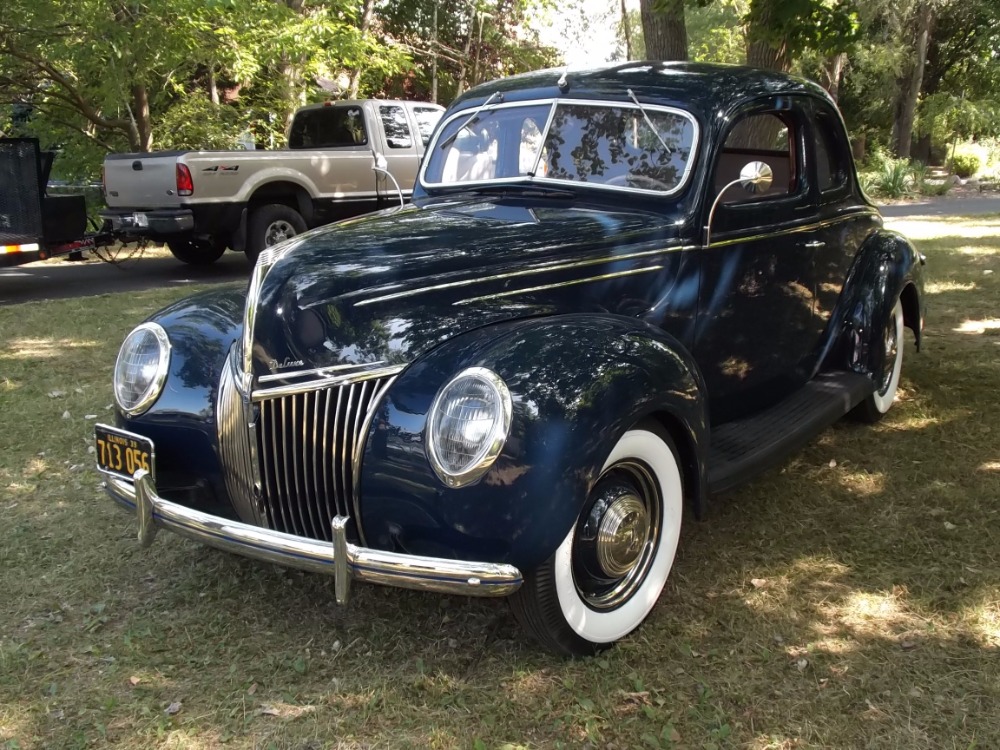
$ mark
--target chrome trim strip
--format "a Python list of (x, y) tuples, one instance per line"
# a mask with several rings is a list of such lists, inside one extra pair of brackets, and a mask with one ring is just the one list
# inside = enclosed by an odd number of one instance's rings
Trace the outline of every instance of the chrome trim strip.
[(354, 454), (352, 458), (352, 469), (354, 480), (352, 490), (352, 506), (353, 516), (360, 540), (363, 545), (367, 542), (361, 522), (360, 493), (360, 474), (367, 435), (383, 398), (397, 377), (393, 376), (387, 379), (380, 389), (373, 395), (359, 433), (359, 437), (354, 446)]
[(847, 221), (867, 216), (878, 218), (879, 214), (874, 210), (860, 210), (834, 218), (826, 220), (754, 235), (750, 235), (714, 242), (702, 247), (708, 249), (723, 247), (746, 242), (758, 241), (804, 232), (813, 231), (829, 227)]
[(454, 306), (471, 304), (482, 301), (505, 298), (528, 293), (594, 282), (646, 273), (664, 269), (663, 265), (658, 264), (652, 266), (579, 279), (574, 279), (566, 281), (514, 290), (460, 300), (453, 303)]
[(252, 394), (252, 401), (257, 402), (284, 396), (301, 394), (328, 387), (354, 384), (373, 379), (395, 375), (405, 369), (406, 365), (393, 365), (363, 372), (318, 379), (304, 383), (254, 390)]
[(337, 517), (333, 522), (334, 542), (322, 542), (226, 519), (189, 508), (161, 497), (152, 479), (146, 471), (137, 471), (132, 482), (105, 474), (105, 490), (114, 500), (127, 509), (135, 511), (140, 520), (138, 539), (143, 547), (151, 544), (158, 530), (162, 528), (210, 546), (258, 560), (335, 576), (335, 591), (347, 598), (351, 581), (355, 580), (411, 589), (484, 597), (506, 596), (517, 590), (523, 581), (520, 571), (513, 565), (418, 556), (372, 549), (352, 544), (346, 541), (347, 518)]
[(314, 375), (323, 375), (330, 373), (376, 367), (387, 364), (385, 360), (368, 363), (347, 364), (293, 371), (285, 373), (278, 373), (267, 375), (263, 375), (258, 378), (258, 383), (273, 382), (273, 381), (294, 379)]
[(418, 295), (423, 293), (503, 280), (537, 274), (564, 270), (661, 255), (680, 251), (700, 249), (701, 245), (683, 245), (638, 252), (570, 262), (555, 262), (547, 265), (489, 276), (483, 276), (392, 293), (366, 299), (355, 303), (353, 307), (358, 307)]

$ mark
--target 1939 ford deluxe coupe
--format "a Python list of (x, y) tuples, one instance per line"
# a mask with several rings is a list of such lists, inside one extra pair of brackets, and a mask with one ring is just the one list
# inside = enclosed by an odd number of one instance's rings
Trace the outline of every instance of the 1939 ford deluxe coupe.
[(843, 121), (821, 88), (790, 76), (738, 67), (634, 62), (579, 71), (549, 70), (514, 77), (470, 89), (449, 108), (428, 145), (411, 203), (296, 236), (261, 253), (247, 290), (212, 291), (173, 304), (137, 327), (122, 344), (113, 375), (118, 424), (96, 429), (98, 464), (111, 497), (136, 513), (143, 544), (162, 528), (247, 557), (333, 575), (336, 600), (346, 601), (353, 580), (467, 595), (508, 597), (517, 620), (543, 644), (562, 653), (590, 654), (633, 632), (653, 608), (672, 566), (685, 506), (699, 517), (708, 498), (771, 466), (845, 414), (875, 422), (892, 406), (900, 376), (905, 325), (922, 341), (922, 257), (904, 238), (888, 230), (858, 185)]

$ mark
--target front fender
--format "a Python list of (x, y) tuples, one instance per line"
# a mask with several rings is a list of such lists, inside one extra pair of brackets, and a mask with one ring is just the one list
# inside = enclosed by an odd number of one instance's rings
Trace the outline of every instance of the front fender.
[[(634, 319), (615, 316), (571, 315), (523, 320), (481, 328), (442, 345), (405, 370), (389, 390), (369, 428), (360, 477), (360, 522), (369, 546), (420, 554), (511, 563), (523, 570), (533, 570), (553, 552), (576, 519), (612, 447), (626, 430), (649, 415), (659, 419), (671, 430), (686, 467), (695, 501), (700, 502), (708, 426), (702, 379), (691, 357), (677, 341), (657, 328)], [(438, 390), (460, 371), (475, 366), (489, 367), (504, 379), (513, 397), (512, 428), (505, 446), (494, 466), (476, 483), (456, 490), (445, 486), (435, 475), (427, 459), (424, 428), (430, 406)]]
[(119, 413), (116, 418), (120, 427), (146, 436), (153, 440), (156, 451), (156, 481), (164, 495), (209, 512), (224, 512), (230, 516), (219, 459), (215, 415), (215, 406), (221, 371), (230, 347), (241, 333), (245, 288), (217, 289), (183, 299), (148, 318), (166, 329), (171, 345), (170, 369), (161, 395), (147, 412), (132, 418)]

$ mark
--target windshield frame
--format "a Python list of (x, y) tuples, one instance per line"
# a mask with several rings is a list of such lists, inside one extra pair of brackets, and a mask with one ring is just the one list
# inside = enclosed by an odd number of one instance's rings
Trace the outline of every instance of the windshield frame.
[[(481, 103), (458, 110), (441, 120), (436, 128), (434, 137), (427, 147), (418, 176), (418, 184), (427, 191), (447, 191), (452, 192), (508, 184), (525, 184), (554, 185), (564, 189), (579, 188), (614, 193), (638, 194), (660, 198), (672, 197), (683, 190), (687, 185), (695, 164), (701, 133), (698, 120), (692, 112), (676, 107), (643, 102), (641, 107), (630, 101), (576, 98), (544, 98), (536, 99), (497, 102), (485, 107)], [(480, 108), (485, 112), (502, 109), (550, 106), (540, 141), (544, 147), (558, 106), (602, 107), (634, 110), (640, 117), (646, 112), (668, 113), (684, 118), (691, 124), (692, 130), (690, 153), (676, 186), (668, 191), (528, 175), (523, 175), (465, 181), (431, 182), (426, 180), (426, 171), (438, 148), (440, 139), (449, 124), (456, 120), (466, 118)], [(541, 148), (535, 158), (535, 171), (542, 156)]]

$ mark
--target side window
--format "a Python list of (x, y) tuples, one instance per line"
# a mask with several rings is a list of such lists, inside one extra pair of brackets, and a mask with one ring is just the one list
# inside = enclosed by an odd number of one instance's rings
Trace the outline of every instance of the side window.
[(413, 140), (403, 107), (396, 105), (379, 105), (379, 112), (386, 136), (387, 145), (390, 149), (407, 148), (412, 148)]
[(412, 110), (423, 145), (427, 145), (434, 130), (443, 113), (442, 109), (415, 106)]
[(715, 189), (719, 190), (738, 177), (744, 165), (752, 161), (763, 161), (772, 168), (773, 178), (770, 188), (764, 193), (749, 194), (739, 185), (730, 188), (723, 199), (723, 203), (738, 203), (789, 195), (799, 188), (799, 168), (796, 158), (794, 133), (788, 122), (777, 114), (766, 113), (747, 116), (736, 123), (728, 135), (722, 150), (714, 178)]
[(351, 106), (323, 107), (300, 110), (295, 116), (288, 137), (289, 149), (338, 148), (364, 146), (367, 142), (363, 113), (359, 107)]
[(846, 145), (841, 135), (841, 128), (834, 115), (830, 112), (820, 110), (814, 119), (816, 135), (814, 139), (818, 188), (822, 192), (834, 191), (847, 183), (848, 168), (844, 156)]

